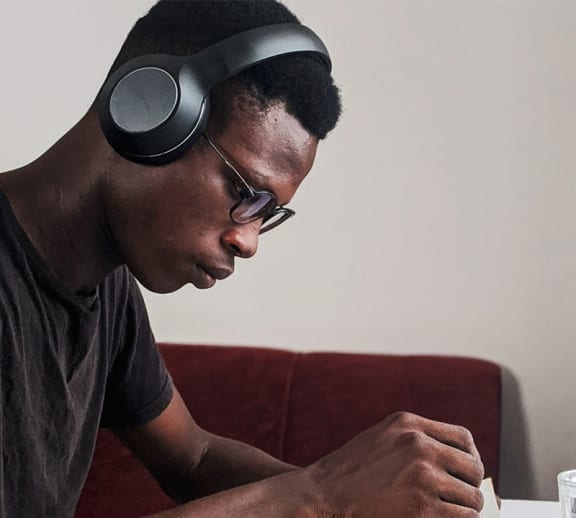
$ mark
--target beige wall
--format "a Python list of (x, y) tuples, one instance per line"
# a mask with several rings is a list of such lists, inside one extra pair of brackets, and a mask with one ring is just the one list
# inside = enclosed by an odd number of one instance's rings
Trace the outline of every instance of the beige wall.
[[(576, 383), (572, 382), (576, 361), (576, 161), (574, 141), (576, 126), (576, 3), (570, 0), (364, 0), (288, 0), (288, 4), (324, 37), (333, 55), (335, 76), (344, 93), (345, 111), (341, 125), (320, 148), (316, 168), (292, 204), (299, 214), (283, 228), (263, 237), (258, 258), (239, 264), (237, 276), (205, 293), (188, 288), (169, 296), (146, 295), (157, 337), (162, 340), (270, 345), (295, 349), (458, 354), (488, 358), (505, 366), (505, 399), (502, 494), (506, 497), (555, 499), (555, 472), (576, 465), (574, 404)], [(102, 1), (66, 0), (16, 2), (0, 0), (0, 56), (3, 68), (0, 107), (0, 169), (12, 168), (38, 155), (85, 111), (133, 18), (151, 2), (143, 0)]]

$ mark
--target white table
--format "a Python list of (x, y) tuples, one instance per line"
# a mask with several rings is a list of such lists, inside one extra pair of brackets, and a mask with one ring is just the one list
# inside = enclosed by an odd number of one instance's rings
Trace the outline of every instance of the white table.
[(525, 500), (502, 500), (501, 513), (501, 518), (561, 518), (560, 513), (560, 507), (558, 502), (531, 501)]

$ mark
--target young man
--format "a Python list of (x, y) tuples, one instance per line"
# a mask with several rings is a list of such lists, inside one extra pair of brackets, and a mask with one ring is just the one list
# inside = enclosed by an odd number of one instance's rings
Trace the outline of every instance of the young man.
[[(340, 112), (339, 96), (326, 65), (312, 55), (276, 56), (218, 85), (211, 92), (211, 112), (205, 132), (180, 158), (167, 164), (151, 166), (127, 160), (115, 152), (104, 135), (95, 107), (44, 155), (23, 168), (0, 175), (0, 279), (1, 437), (0, 508), (1, 517), (71, 517), (90, 464), (98, 425), (109, 427), (137, 454), (167, 492), (184, 505), (155, 517), (221, 517), (344, 516), (404, 518), (476, 518), (483, 502), (478, 487), (484, 470), (468, 431), (408, 414), (393, 415), (328, 456), (305, 468), (287, 465), (252, 447), (215, 436), (197, 426), (171, 382), (155, 346), (141, 295), (133, 278), (155, 292), (173, 292), (188, 282), (205, 289), (233, 273), (235, 257), (248, 258), (256, 253), (259, 236), (292, 214), (286, 206), (313, 165), (318, 143), (336, 125)], [(132, 29), (112, 69), (134, 57), (152, 53), (191, 55), (230, 36), (255, 27), (298, 21), (287, 9), (274, 1), (161, 1)]]

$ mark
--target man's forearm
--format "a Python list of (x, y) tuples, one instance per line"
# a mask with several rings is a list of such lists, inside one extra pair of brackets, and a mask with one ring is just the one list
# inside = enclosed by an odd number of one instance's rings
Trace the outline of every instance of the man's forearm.
[(173, 398), (167, 409), (153, 421), (136, 427), (114, 430), (119, 439), (130, 448), (151, 472), (167, 494), (177, 502), (184, 503), (240, 486), (299, 469), (280, 461), (259, 449), (241, 442), (216, 436), (200, 428), (190, 416), (179, 394), (176, 390)]
[(186, 483), (192, 493), (179, 499), (183, 501), (203, 497), (218, 492), (265, 479), (277, 475), (297, 470), (297, 467), (283, 462), (255, 447), (233, 440), (211, 435), (206, 449), (198, 466), (188, 474)]
[(306, 471), (298, 469), (290, 472), (270, 477), (263, 480), (220, 492), (204, 498), (189, 502), (173, 509), (149, 516), (148, 518), (221, 518), (239, 517), (252, 518), (311, 518), (317, 516), (315, 512), (316, 503), (312, 491), (313, 483), (306, 483)]

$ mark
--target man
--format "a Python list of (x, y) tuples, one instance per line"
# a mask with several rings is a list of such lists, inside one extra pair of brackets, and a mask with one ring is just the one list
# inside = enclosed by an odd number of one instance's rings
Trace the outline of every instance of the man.
[[(154, 343), (141, 295), (133, 278), (155, 292), (173, 292), (188, 282), (205, 289), (233, 273), (235, 257), (250, 258), (256, 253), (259, 235), (290, 216), (287, 205), (312, 166), (319, 141), (335, 126), (340, 113), (339, 97), (326, 66), (312, 55), (279, 56), (219, 84), (211, 92), (211, 113), (203, 135), (179, 159), (160, 166), (145, 165), (120, 157), (105, 138), (95, 107), (44, 155), (23, 168), (0, 175), (0, 251), (1, 437), (0, 512), (1, 517), (72, 517), (90, 462), (98, 426), (111, 427), (148, 467), (168, 494), (184, 504), (155, 518), (197, 517), (344, 516), (402, 518), (476, 518), (483, 502), (478, 487), (483, 475), (482, 464), (469, 431), (404, 413), (391, 416), (335, 452), (305, 468), (287, 465), (252, 447), (215, 436), (197, 426), (169, 378)], [(298, 21), (287, 9), (274, 1), (162, 1), (134, 26), (113, 67), (113, 71), (133, 57), (153, 53), (190, 55), (230, 36), (255, 27)], [(262, 195), (273, 201), (260, 211), (253, 205)]]

